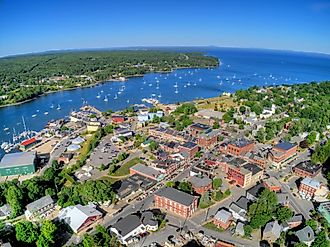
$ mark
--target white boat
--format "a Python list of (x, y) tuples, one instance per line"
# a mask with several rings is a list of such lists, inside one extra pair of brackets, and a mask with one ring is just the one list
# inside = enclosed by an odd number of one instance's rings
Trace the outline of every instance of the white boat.
[(108, 99), (105, 95), (104, 100), (106, 103), (108, 100)]
[(174, 86), (176, 89), (178, 86), (177, 81), (176, 84)]
[(48, 114), (47, 110), (45, 113), (44, 111), (44, 115), (48, 115)]
[(120, 91), (118, 91), (119, 96), (122, 92)]
[(144, 98), (143, 97), (142, 102), (145, 102), (151, 104), (157, 104), (160, 102), (156, 99), (150, 98)]
[(50, 107), (52, 110), (54, 107), (53, 103)]
[(188, 81), (187, 86), (191, 86), (191, 83), (189, 82)]
[(34, 119), (37, 115), (38, 114), (33, 114), (32, 116)]
[(152, 85), (152, 83), (149, 83), (149, 87), (153, 86)]
[(163, 96), (160, 94), (159, 93), (158, 98), (161, 98)]
[(192, 85), (197, 86), (197, 83), (196, 82)]
[(125, 102), (129, 103), (131, 101), (129, 99)]
[(99, 99), (101, 97), (99, 93), (96, 97), (97, 98)]
[(2, 129), (5, 131), (8, 131), (10, 129), (6, 127), (7, 128)]
[(39, 112), (41, 110), (36, 110), (36, 112)]
[(114, 99), (117, 99), (118, 97), (116, 93)]
[(202, 78), (199, 78), (200, 83), (202, 80)]
[(61, 110), (61, 108), (59, 104), (58, 103), (57, 110)]
[(177, 95), (179, 91), (176, 89), (175, 92)]

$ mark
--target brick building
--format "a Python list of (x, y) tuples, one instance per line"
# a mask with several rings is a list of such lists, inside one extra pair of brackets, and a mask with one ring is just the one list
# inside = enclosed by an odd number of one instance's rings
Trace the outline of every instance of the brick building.
[(190, 178), (189, 176), (188, 182), (190, 182), (195, 193), (202, 195), (206, 193), (208, 191), (212, 189), (212, 180), (206, 176), (191, 176)]
[(281, 142), (279, 143), (273, 147), (268, 156), (268, 158), (272, 163), (274, 167), (279, 168), (280, 168), (281, 165), (286, 163), (289, 161), (296, 155), (297, 151), (297, 145), (292, 143), (286, 142)]
[(312, 178), (319, 174), (320, 173), (322, 168), (321, 165), (314, 165), (310, 162), (312, 161), (303, 161), (296, 165), (293, 169), (294, 174), (301, 177), (308, 177)]
[(220, 151), (231, 154), (235, 156), (240, 156), (252, 150), (253, 149), (255, 144), (251, 141), (248, 140), (244, 138), (242, 138), (234, 141), (228, 142), (230, 143), (225, 143), (222, 145), (220, 145)]
[(197, 137), (200, 134), (211, 130), (213, 129), (209, 126), (204, 124), (198, 123), (196, 123), (189, 126), (188, 130), (193, 137)]
[(185, 157), (188, 158), (193, 158), (197, 152), (198, 152), (199, 148), (197, 144), (193, 142), (185, 142), (185, 143), (179, 146), (180, 153)]
[(317, 181), (307, 177), (302, 180), (299, 187), (299, 192), (300, 196), (304, 199), (309, 200), (313, 199), (314, 196), (317, 190), (320, 189), (321, 185), (320, 182)]
[(164, 209), (171, 212), (183, 217), (189, 217), (197, 210), (198, 204), (198, 198), (193, 196), (189, 194), (170, 187), (165, 187), (154, 194), (154, 197), (155, 207), (159, 208)]
[(213, 219), (213, 224), (217, 226), (218, 227), (222, 228), (226, 230), (230, 225), (232, 223), (233, 219), (231, 212), (228, 211), (224, 209), (220, 209), (216, 214)]
[(161, 172), (153, 168), (154, 167), (147, 166), (143, 164), (136, 164), (136, 165), (132, 167), (129, 169), (130, 173), (130, 175), (133, 175), (138, 174), (145, 177), (153, 180), (160, 181), (164, 176)]
[(274, 177), (270, 177), (266, 179), (263, 182), (265, 187), (272, 191), (276, 192), (280, 192), (281, 190), (281, 185), (279, 181)]
[(218, 137), (219, 135), (219, 131), (217, 130), (210, 130), (212, 131), (205, 132), (198, 135), (197, 142), (198, 145), (205, 148), (210, 148), (214, 146), (217, 142)]
[(114, 114), (111, 118), (112, 123), (115, 124), (119, 124), (124, 122), (125, 121), (125, 117), (123, 116), (115, 115)]

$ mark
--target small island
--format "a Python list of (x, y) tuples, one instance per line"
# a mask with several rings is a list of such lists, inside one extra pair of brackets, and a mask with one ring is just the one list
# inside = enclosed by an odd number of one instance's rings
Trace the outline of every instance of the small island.
[(176, 69), (185, 68), (207, 68), (219, 66), (219, 62), (217, 58), (209, 56), (196, 52), (179, 52), (147, 50), (118, 50), (114, 51), (82, 51), (60, 52), (52, 52), (0, 58), (0, 106), (19, 103), (26, 101), (47, 93), (89, 86), (108, 80), (124, 80), (129, 77), (140, 76), (150, 72), (170, 72)]

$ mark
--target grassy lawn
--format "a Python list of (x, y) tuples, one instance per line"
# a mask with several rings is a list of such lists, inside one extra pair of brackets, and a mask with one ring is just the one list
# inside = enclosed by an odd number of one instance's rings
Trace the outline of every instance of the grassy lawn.
[(119, 168), (116, 170), (112, 176), (124, 176), (129, 174), (129, 168), (139, 163), (141, 163), (141, 162), (140, 158), (137, 157), (129, 161), (124, 164)]
[(209, 207), (213, 205), (215, 203), (211, 201), (208, 203), (202, 202), (199, 204), (199, 208), (202, 209), (208, 208)]
[(230, 107), (234, 107), (238, 105), (232, 101), (234, 100), (230, 97), (226, 96), (219, 96), (221, 97), (217, 97), (208, 99), (198, 100), (196, 101), (198, 110), (205, 109), (209, 109), (213, 110), (216, 104), (221, 107), (221, 106), (225, 109), (229, 109)]
[(215, 225), (211, 222), (209, 222), (205, 224), (202, 226), (204, 227), (215, 231), (222, 232), (225, 230), (222, 228), (220, 228)]

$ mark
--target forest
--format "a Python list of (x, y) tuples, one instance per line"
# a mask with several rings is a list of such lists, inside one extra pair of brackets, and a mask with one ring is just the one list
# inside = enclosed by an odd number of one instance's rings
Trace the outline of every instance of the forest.
[(109, 80), (113, 80), (123, 77), (140, 76), (149, 72), (169, 72), (175, 69), (184, 68), (205, 68), (218, 66), (219, 62), (217, 58), (208, 56), (195, 52), (191, 53), (187, 53), (164, 51), (142, 50), (117, 50), (115, 51), (84, 51), (58, 52), (16, 56), (0, 58), (0, 105), (13, 104), (34, 98), (47, 92), (56, 91), (73, 88), (92, 85), (98, 82)]

